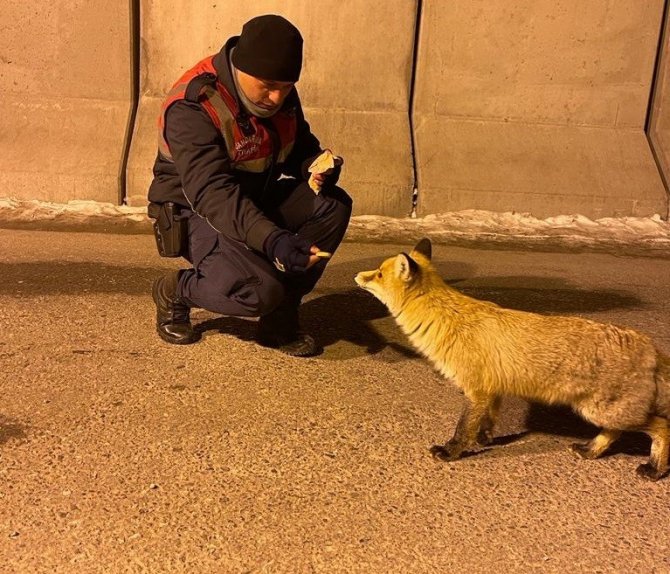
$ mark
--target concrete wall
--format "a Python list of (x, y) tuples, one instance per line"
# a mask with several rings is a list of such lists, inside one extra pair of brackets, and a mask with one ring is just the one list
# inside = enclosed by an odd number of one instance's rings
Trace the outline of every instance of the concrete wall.
[(149, 0), (142, 3), (141, 101), (132, 144), (128, 175), (128, 192), (130, 204), (144, 204), (151, 175), (151, 168), (156, 152), (156, 120), (163, 96), (181, 72), (203, 57), (218, 50), (228, 37), (239, 34), (244, 22), (260, 13), (276, 13), (285, 16), (301, 30), (305, 39), (305, 63), (298, 87), (308, 120), (321, 143), (346, 159), (341, 184), (355, 196), (355, 213), (383, 213), (387, 215), (407, 215), (411, 208), (413, 173), (408, 110), (416, 12), (416, 0), (397, 2), (390, 11), (389, 4), (381, 0), (358, 0), (347, 2), (332, 0), (309, 3), (299, 0), (273, 0), (240, 2), (229, 0), (198, 4), (185, 0)]
[(670, 183), (670, 14), (664, 24), (664, 30), (658, 64), (658, 76), (656, 82), (649, 127), (649, 134), (656, 157), (664, 175), (666, 184)]
[(418, 51), (416, 96), (414, 110), (420, 215), (471, 208), (530, 212), (539, 217), (575, 211), (593, 217), (609, 215), (646, 215), (666, 212), (666, 194), (644, 132), (664, 1), (660, 0), (455, 0), (448, 2), (424, 0)]
[[(409, 109), (418, 0), (367, 0), (306, 2), (299, 0), (261, 0), (196, 3), (185, 0), (141, 0), (140, 103), (132, 134), (126, 189), (129, 204), (144, 206), (156, 149), (156, 120), (162, 97), (180, 73), (206, 54), (213, 53), (251, 17), (260, 13), (281, 13), (297, 24), (305, 37), (306, 62), (299, 87), (309, 121), (324, 144), (347, 159), (341, 182), (355, 198), (356, 214), (406, 215), (410, 209), (416, 164), (420, 215), (471, 208), (530, 212), (537, 216), (578, 212), (590, 216), (667, 214), (667, 195), (649, 143), (670, 181), (670, 47), (666, 32), (647, 138), (645, 131), (665, 0), (423, 0), (418, 38), (411, 134)], [(0, 28), (0, 196), (59, 201), (78, 198), (117, 202), (131, 107), (131, 0), (115, 3), (45, 0), (38, 5), (16, 0), (4, 0)]]
[(78, 2), (71, 0), (44, 0), (38, 3), (21, 0), (3, 0), (0, 25), (0, 195), (26, 199), (65, 201), (72, 199), (90, 199), (117, 203), (119, 199), (119, 179), (131, 101), (130, 37), (128, 3), (97, 0)]

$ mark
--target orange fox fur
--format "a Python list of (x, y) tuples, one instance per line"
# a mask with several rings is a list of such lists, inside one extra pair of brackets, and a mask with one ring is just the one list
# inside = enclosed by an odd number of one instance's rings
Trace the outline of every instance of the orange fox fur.
[(409, 255), (403, 253), (384, 261), (378, 269), (359, 273), (354, 280), (386, 305), (415, 348), (430, 360), (443, 376), (451, 380), (464, 391), (466, 402), (452, 439), (443, 445), (435, 445), (431, 450), (437, 458), (450, 461), (459, 458), (464, 451), (489, 442), (502, 396), (515, 396), (548, 404), (568, 405), (587, 420), (601, 428), (601, 432), (590, 442), (571, 446), (578, 455), (590, 459), (600, 457), (623, 430), (643, 431), (653, 439), (649, 461), (636, 469), (639, 475), (652, 480), (660, 479), (668, 471), (670, 399), (670, 359), (657, 350), (648, 336), (633, 330), (571, 316), (548, 316), (502, 308), (496, 304), (471, 298), (446, 285), (431, 263), (431, 243), (423, 238)]

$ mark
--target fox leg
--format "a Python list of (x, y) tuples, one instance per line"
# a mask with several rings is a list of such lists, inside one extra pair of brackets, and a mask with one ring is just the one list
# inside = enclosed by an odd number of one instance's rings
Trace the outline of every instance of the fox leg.
[(493, 426), (493, 419), (499, 400), (495, 395), (468, 393), (466, 397), (466, 402), (461, 413), (454, 435), (445, 445), (434, 445), (430, 450), (434, 457), (442, 460), (451, 461), (458, 459), (464, 451), (477, 444), (477, 440), (484, 424), (486, 429), (485, 434), (490, 432)]
[(485, 446), (491, 443), (493, 439), (493, 431), (502, 399), (500, 396), (495, 396), (491, 399), (487, 413), (483, 417), (477, 437), (477, 443), (482, 446)]
[(585, 443), (574, 443), (571, 447), (572, 452), (585, 459), (595, 459), (600, 457), (611, 445), (614, 441), (618, 439), (622, 431), (614, 429), (603, 428), (599, 434), (590, 441)]
[(643, 478), (655, 481), (663, 477), (668, 472), (668, 464), (670, 433), (667, 419), (659, 416), (651, 416), (644, 427), (640, 429), (652, 438), (650, 457), (648, 462), (637, 467), (637, 474)]

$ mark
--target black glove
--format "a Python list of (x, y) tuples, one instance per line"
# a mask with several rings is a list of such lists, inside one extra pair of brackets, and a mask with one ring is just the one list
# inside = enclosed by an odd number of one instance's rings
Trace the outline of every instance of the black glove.
[(293, 273), (298, 272), (304, 272), (307, 268), (310, 256), (311, 244), (297, 235), (285, 230), (277, 230), (269, 235), (264, 244), (264, 251), (268, 257), (280, 271)]

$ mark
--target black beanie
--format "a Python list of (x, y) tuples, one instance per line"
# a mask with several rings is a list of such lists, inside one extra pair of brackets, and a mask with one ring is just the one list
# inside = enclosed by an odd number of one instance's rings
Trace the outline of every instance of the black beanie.
[(302, 63), (302, 51), (303, 39), (297, 28), (283, 17), (276, 15), (264, 15), (253, 18), (244, 25), (240, 36), (232, 54), (232, 64), (239, 70), (255, 77), (274, 81), (295, 82), (299, 79)]

